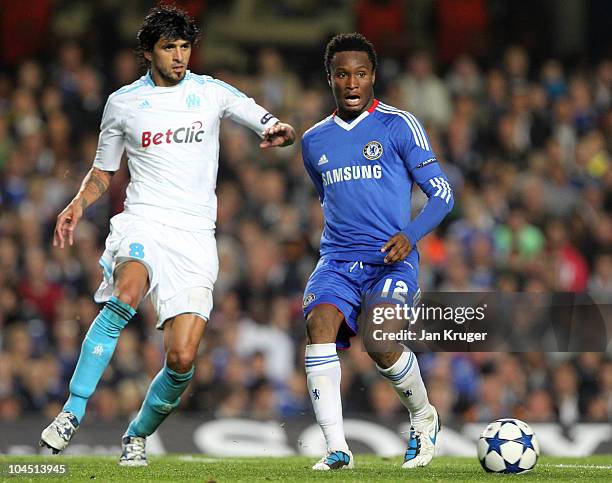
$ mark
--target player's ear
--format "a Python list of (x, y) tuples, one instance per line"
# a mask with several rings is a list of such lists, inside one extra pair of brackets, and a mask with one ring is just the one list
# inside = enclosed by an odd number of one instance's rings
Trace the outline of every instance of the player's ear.
[(375, 69), (372, 73), (372, 85), (376, 84), (375, 83), (376, 76), (376, 72)]
[(144, 57), (147, 61), (151, 62), (152, 58), (152, 53), (149, 51), (144, 51), (143, 53)]
[(331, 75), (329, 72), (327, 75), (327, 81), (329, 86), (331, 87), (332, 85), (331, 79)]

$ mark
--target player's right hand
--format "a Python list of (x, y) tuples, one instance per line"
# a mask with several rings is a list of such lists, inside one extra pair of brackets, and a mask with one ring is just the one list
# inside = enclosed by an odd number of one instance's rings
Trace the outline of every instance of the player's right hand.
[(55, 228), (53, 242), (53, 246), (58, 246), (63, 249), (67, 238), (69, 246), (72, 246), (74, 241), (74, 231), (78, 222), (83, 214), (83, 210), (79, 203), (73, 200), (58, 216)]

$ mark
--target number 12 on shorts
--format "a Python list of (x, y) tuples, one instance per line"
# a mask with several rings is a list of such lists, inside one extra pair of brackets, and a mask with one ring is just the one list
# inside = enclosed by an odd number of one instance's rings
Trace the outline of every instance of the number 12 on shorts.
[(133, 243), (129, 245), (130, 250), (129, 252), (129, 256), (140, 259), (143, 259), (145, 254), (144, 253), (144, 247), (142, 244), (138, 243)]
[[(407, 302), (406, 301), (406, 297), (408, 293), (408, 287), (406, 283), (401, 280), (397, 280), (391, 297), (403, 303)], [(388, 277), (385, 281), (381, 294), (381, 298), (386, 298), (389, 296), (389, 292), (393, 283), (393, 279)]]

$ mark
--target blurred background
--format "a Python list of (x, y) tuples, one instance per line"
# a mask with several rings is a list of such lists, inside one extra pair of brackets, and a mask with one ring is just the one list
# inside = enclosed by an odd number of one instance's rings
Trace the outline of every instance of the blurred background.
[[(422, 121), (455, 192), (455, 208), (439, 229), (420, 242), (422, 291), (587, 291), (600, 304), (612, 303), (612, 17), (606, 0), (534, 0), (527, 3), (496, 0), (216, 0), (175, 2), (202, 21), (204, 37), (192, 56), (191, 70), (229, 81), (302, 133), (334, 110), (322, 63), (325, 44), (334, 33), (360, 31), (374, 43), (380, 58), (375, 95), (382, 101), (412, 112)], [(91, 297), (102, 277), (98, 264), (111, 216), (121, 211), (129, 174), (125, 166), (115, 175), (109, 193), (87, 212), (77, 231), (75, 246), (56, 250), (50, 245), (56, 216), (76, 192), (95, 154), (102, 110), (108, 94), (142, 75), (133, 53), (135, 35), (152, 1), (33, 0), (0, 4), (0, 421), (13, 422), (33, 415), (51, 419), (61, 409), (84, 334), (99, 309)], [(303, 371), (304, 329), (301, 307), (303, 287), (317, 260), (323, 214), (303, 166), (299, 146), (262, 152), (254, 134), (228, 121), (223, 124), (219, 174), (217, 237), (221, 266), (215, 289), (215, 307), (198, 360), (195, 378), (182, 399), (182, 410), (201, 418), (244, 417), (261, 420), (313, 419)], [(506, 416), (571, 425), (580, 421), (609, 422), (612, 415), (612, 361), (609, 353), (430, 353), (419, 358), (430, 396), (445, 422), (483, 422)], [(121, 335), (115, 356), (88, 407), (88, 421), (123, 421), (138, 410), (149, 382), (163, 364), (162, 338), (147, 302)], [(364, 415), (392, 423), (408, 419), (392, 388), (379, 377), (356, 337), (352, 350), (342, 354), (345, 416)], [(417, 187), (413, 200), (415, 211), (425, 201)]]

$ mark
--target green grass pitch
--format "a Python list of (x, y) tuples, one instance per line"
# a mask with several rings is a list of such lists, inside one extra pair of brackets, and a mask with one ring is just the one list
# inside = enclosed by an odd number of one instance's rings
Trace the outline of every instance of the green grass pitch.
[[(149, 466), (145, 468), (124, 468), (117, 465), (116, 458), (103, 456), (92, 457), (70, 456), (0, 456), (1, 481), (12, 482), (21, 480), (38, 481), (89, 481), (108, 482), (112, 481), (227, 482), (268, 482), (272, 481), (293, 482), (327, 481), (340, 482), (458, 481), (467, 482), (486, 480), (491, 481), (527, 482), (552, 480), (559, 481), (612, 481), (612, 455), (600, 455), (582, 458), (563, 458), (541, 457), (534, 471), (521, 475), (489, 475), (482, 470), (476, 458), (438, 457), (427, 467), (411, 470), (402, 470), (400, 466), (401, 457), (388, 459), (369, 455), (356, 455), (356, 469), (331, 472), (315, 472), (309, 469), (315, 459), (304, 457), (270, 458), (214, 458), (201, 455), (150, 456)], [(37, 476), (17, 477), (6, 477), (7, 464), (18, 463), (53, 464), (64, 463), (68, 465), (68, 476), (62, 477)]]

